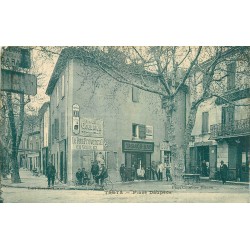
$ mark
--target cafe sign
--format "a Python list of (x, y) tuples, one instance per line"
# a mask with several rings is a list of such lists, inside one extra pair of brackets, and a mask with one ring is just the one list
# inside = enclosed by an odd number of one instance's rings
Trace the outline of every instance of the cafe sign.
[(152, 142), (147, 142), (131, 141), (123, 140), (122, 143), (122, 151), (125, 152), (154, 152), (154, 143)]
[(75, 150), (90, 150), (103, 151), (104, 149), (104, 142), (103, 138), (84, 137), (76, 136), (72, 136), (72, 149)]
[(12, 46), (8, 46), (5, 50), (4, 48), (1, 55), (1, 63), (3, 67), (12, 68), (20, 68), (29, 69), (31, 66), (31, 58), (30, 49), (26, 48)]
[(99, 119), (85, 118), (80, 118), (80, 133), (79, 135), (87, 137), (91, 137), (102, 138), (103, 136), (103, 120)]

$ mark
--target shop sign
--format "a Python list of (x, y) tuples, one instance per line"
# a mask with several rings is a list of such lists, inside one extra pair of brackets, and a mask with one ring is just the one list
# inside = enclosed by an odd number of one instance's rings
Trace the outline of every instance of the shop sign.
[(80, 133), (79, 135), (87, 137), (91, 137), (102, 138), (103, 136), (103, 120), (99, 119), (85, 118), (80, 118)]
[(122, 151), (125, 152), (154, 152), (154, 143), (152, 142), (143, 142), (129, 141), (123, 140), (122, 143)]
[(1, 90), (4, 91), (19, 93), (22, 93), (35, 96), (37, 92), (37, 79), (35, 75), (28, 74), (26, 73), (16, 72), (9, 70), (1, 69)]
[(3, 51), (1, 55), (1, 62), (2, 66), (10, 68), (10, 67), (17, 68), (22, 68), (29, 69), (31, 66), (31, 60), (30, 49), (23, 48), (10, 46), (5, 49), (3, 49)]
[(98, 138), (86, 137), (76, 136), (72, 136), (72, 149), (75, 150), (93, 150), (100, 151), (104, 150), (104, 142), (103, 138)]

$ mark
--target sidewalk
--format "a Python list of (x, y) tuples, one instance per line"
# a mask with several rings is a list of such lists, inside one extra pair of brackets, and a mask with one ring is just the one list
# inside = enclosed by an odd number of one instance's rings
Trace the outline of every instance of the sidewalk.
[[(20, 169), (19, 172), (21, 180), (21, 183), (11, 183), (11, 181), (10, 174), (7, 179), (1, 179), (2, 186), (5, 187), (23, 188), (38, 189), (48, 189), (47, 177), (43, 175), (39, 176), (33, 176), (31, 171), (30, 171), (26, 169)], [(68, 187), (66, 184), (61, 183), (57, 183), (55, 186), (55, 188), (57, 188), (64, 189)]]
[[(21, 183), (11, 183), (10, 175), (7, 179), (2, 179), (1, 182), (3, 187), (23, 188), (34, 189), (49, 189), (47, 185), (47, 180), (46, 176), (42, 175), (38, 177), (33, 175), (29, 170), (24, 169), (20, 169)], [(127, 190), (132, 189), (152, 189), (167, 190), (172, 188), (172, 183), (164, 180), (162, 182), (150, 180), (139, 180), (141, 181), (118, 182), (114, 182), (114, 190), (119, 189), (123, 189)], [(73, 190), (85, 190), (88, 189), (84, 186), (77, 186), (66, 184), (59, 182), (55, 182), (54, 189)], [(213, 185), (213, 182), (216, 186), (221, 183), (221, 181), (213, 180), (209, 180), (209, 178), (201, 178), (201, 183), (192, 183), (196, 186)], [(228, 181), (227, 184), (238, 186), (239, 185), (249, 187), (249, 183), (243, 182), (234, 182)], [(186, 183), (182, 183), (187, 187), (192, 186)]]

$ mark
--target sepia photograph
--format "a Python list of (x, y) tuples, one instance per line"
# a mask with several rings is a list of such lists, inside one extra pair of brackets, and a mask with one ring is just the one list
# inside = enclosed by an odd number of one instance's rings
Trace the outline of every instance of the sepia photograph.
[(249, 243), (249, 218), (250, 104), (250, 64), (249, 5), (246, 0), (228, 1), (169, 0), (139, 1), (128, 0), (52, 1), (1, 1), (0, 30), (0, 228), (1, 249), (8, 250), (81, 249), (138, 250), (181, 249), (204, 250), (219, 249), (245, 249)]
[(14, 203), (171, 203), (249, 203), (250, 123), (250, 46), (2, 46), (1, 51), (1, 94), (0, 103), (1, 121), (0, 130), (1, 202)]

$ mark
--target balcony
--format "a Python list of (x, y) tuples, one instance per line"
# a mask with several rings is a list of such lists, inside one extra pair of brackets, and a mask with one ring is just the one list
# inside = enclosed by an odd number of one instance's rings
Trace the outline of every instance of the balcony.
[(210, 126), (210, 139), (217, 139), (234, 137), (239, 136), (243, 136), (250, 135), (250, 118), (247, 119), (237, 120), (234, 121), (234, 123), (228, 124), (215, 124)]

